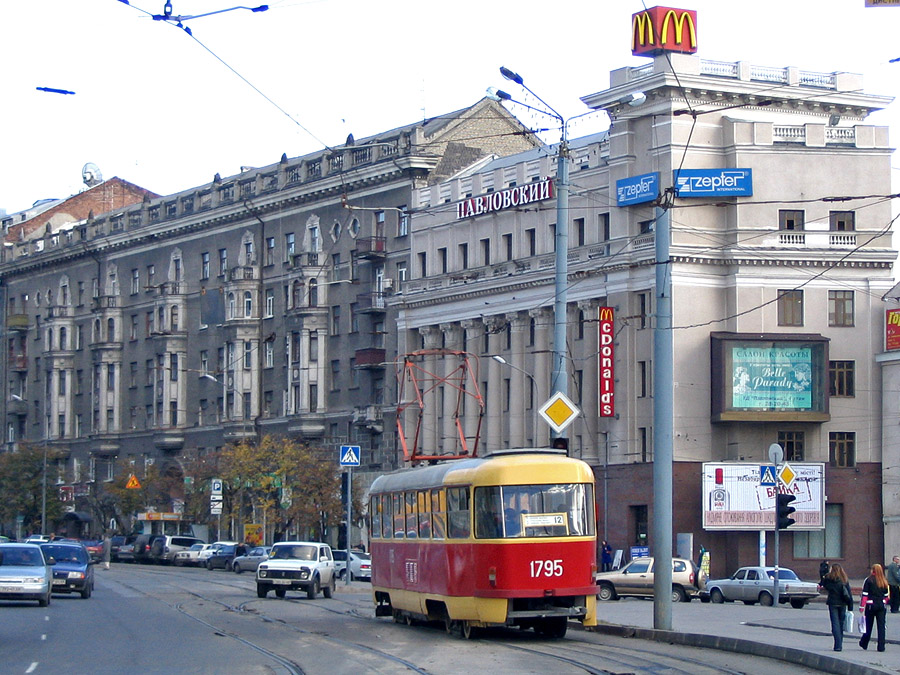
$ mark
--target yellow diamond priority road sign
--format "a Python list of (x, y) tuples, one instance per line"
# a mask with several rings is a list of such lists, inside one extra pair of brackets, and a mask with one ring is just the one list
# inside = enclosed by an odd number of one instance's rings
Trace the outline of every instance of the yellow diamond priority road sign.
[(557, 392), (540, 408), (539, 412), (542, 417), (551, 427), (554, 431), (558, 433), (562, 431), (581, 413), (572, 401), (561, 392)]
[(788, 463), (784, 463), (780, 468), (778, 475), (780, 480), (786, 487), (790, 488), (797, 474), (790, 466)]

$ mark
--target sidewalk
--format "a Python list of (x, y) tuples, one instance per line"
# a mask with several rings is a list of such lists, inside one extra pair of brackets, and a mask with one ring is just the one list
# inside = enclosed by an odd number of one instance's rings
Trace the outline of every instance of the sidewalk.
[[(811, 603), (800, 611), (785, 605), (778, 607), (747, 606), (740, 603), (706, 604), (698, 602), (672, 604), (672, 631), (653, 630), (653, 601), (637, 599), (624, 599), (613, 602), (598, 602), (598, 624), (596, 632), (737, 652), (783, 660), (824, 672), (852, 675), (868, 675), (872, 673), (900, 673), (900, 615), (887, 614), (887, 651), (877, 653), (875, 635), (866, 652), (858, 646), (859, 633), (845, 634), (842, 652), (834, 652), (828, 612), (823, 600)], [(855, 602), (859, 601), (859, 587), (853, 582)]]

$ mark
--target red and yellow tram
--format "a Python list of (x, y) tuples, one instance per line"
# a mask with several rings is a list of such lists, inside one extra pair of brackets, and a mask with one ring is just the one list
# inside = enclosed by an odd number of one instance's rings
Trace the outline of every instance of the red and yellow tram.
[(483, 458), (465, 459), (392, 473), (377, 478), (370, 489), (372, 584), (377, 616), (392, 615), (396, 621), (417, 619), (443, 622), (449, 631), (457, 627), (469, 638), (473, 628), (492, 626), (516, 626), (556, 638), (565, 634), (569, 618), (596, 626), (596, 528), (593, 472), (587, 464), (553, 450), (505, 450)]

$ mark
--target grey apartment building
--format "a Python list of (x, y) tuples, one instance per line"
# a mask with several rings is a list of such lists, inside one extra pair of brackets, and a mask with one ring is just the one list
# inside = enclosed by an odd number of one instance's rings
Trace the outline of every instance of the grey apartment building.
[(393, 409), (396, 326), (387, 299), (401, 292), (408, 273), (409, 207), (414, 189), (445, 179), (476, 162), (526, 150), (539, 144), (517, 120), (496, 102), (485, 99), (468, 108), (295, 159), (284, 156), (277, 162), (164, 197), (147, 194), (131, 205), (105, 212), (94, 210), (80, 219), (57, 217), (9, 232), (0, 265), (6, 346), (3, 402), (7, 450), (24, 440), (46, 444), (61, 454), (50, 470), (51, 485), (68, 488), (77, 513), (95, 483), (111, 480), (117, 460), (137, 468), (156, 462), (161, 474), (180, 477), (186, 452), (210, 453), (233, 441), (258, 439), (267, 434), (290, 436), (327, 449), (347, 442), (362, 446), (362, 472), (395, 469)]

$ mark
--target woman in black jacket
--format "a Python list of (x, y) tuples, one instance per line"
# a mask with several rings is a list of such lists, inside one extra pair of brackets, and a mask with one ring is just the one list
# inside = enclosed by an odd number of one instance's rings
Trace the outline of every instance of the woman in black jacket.
[(847, 610), (852, 610), (853, 600), (847, 576), (840, 564), (832, 564), (826, 574), (821, 577), (820, 586), (828, 592), (826, 604), (828, 606), (832, 633), (834, 640), (834, 651), (842, 651), (843, 629)]
[(878, 638), (877, 647), (878, 651), (885, 651), (885, 607), (889, 599), (889, 588), (881, 565), (876, 563), (872, 567), (872, 574), (865, 580), (862, 590), (860, 611), (865, 613), (866, 628), (859, 645), (865, 650), (868, 646), (873, 628), (873, 624), (877, 623), (878, 631)]

